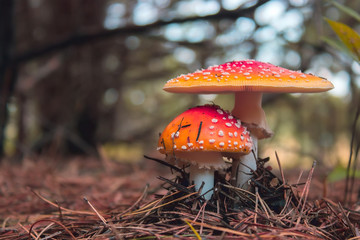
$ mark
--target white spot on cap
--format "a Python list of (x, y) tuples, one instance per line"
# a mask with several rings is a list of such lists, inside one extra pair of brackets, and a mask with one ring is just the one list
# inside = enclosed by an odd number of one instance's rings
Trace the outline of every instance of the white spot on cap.
[(214, 126), (209, 126), (209, 130), (210, 128), (211, 130), (214, 129)]
[(180, 133), (178, 130), (175, 134), (175, 137), (178, 138)]
[(231, 114), (230, 116), (229, 114), (228, 119), (233, 119), (234, 118)]
[(241, 140), (244, 140), (244, 136), (242, 135), (240, 136)]
[(229, 137), (233, 137), (233, 133), (232, 132), (228, 132)]
[(220, 147), (224, 147), (225, 143), (224, 142), (220, 142), (219, 145)]
[(274, 75), (274, 76), (278, 78), (282, 77), (278, 74)]
[(192, 147), (193, 145), (193, 143), (187, 143), (188, 147)]
[(235, 140), (233, 144), (235, 145), (233, 146), (236, 146), (238, 145), (238, 142), (236, 141)]
[(204, 146), (201, 146), (198, 148), (203, 149), (204, 149)]
[(234, 135), (236, 138), (238, 135), (238, 134), (235, 130)]
[(215, 143), (215, 139), (209, 139), (209, 143)]
[(205, 141), (201, 140), (200, 139), (199, 144), (203, 144), (204, 142)]
[(242, 126), (238, 123), (235, 123), (235, 125), (238, 129), (239, 128)]
[(293, 79), (296, 79), (296, 76), (292, 75), (288, 76)]
[(218, 121), (218, 119), (214, 118), (211, 120), (213, 123), (217, 123)]
[(188, 148), (184, 145), (182, 145), (181, 149), (186, 150)]
[(233, 125), (231, 123), (227, 122), (224, 124), (228, 127), (231, 127)]
[(165, 148), (161, 146), (156, 148), (158, 149), (156, 150), (160, 150)]
[(249, 72), (245, 72), (245, 73), (242, 74), (246, 76), (250, 75), (250, 73)]
[(217, 109), (217, 111), (219, 114), (223, 114), (223, 111), (221, 109)]
[(224, 132), (221, 130), (219, 130), (218, 134), (220, 137), (224, 136)]
[(173, 145), (173, 149), (176, 149), (178, 147), (175, 145)]

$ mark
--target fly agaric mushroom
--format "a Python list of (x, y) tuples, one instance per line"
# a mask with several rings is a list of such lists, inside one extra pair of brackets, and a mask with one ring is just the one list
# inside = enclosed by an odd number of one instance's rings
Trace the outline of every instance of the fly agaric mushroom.
[(211, 190), (214, 185), (214, 170), (224, 169), (226, 165), (222, 158), (222, 154), (232, 154), (239, 155), (250, 154), (252, 147), (252, 142), (249, 133), (245, 127), (241, 125), (240, 121), (227, 112), (215, 105), (205, 105), (192, 108), (184, 112), (175, 118), (164, 130), (159, 137), (158, 147), (159, 153), (166, 154), (167, 161), (175, 161), (175, 164), (180, 165), (190, 164), (189, 170), (190, 178), (190, 182), (194, 182), (197, 191), (204, 181), (202, 193), (209, 192), (204, 195), (205, 199), (210, 199), (212, 194)]
[(250, 154), (242, 157), (238, 172), (246, 172), (248, 176), (241, 174), (242, 177), (238, 177), (236, 186), (242, 187), (251, 177), (251, 172), (256, 170), (257, 148), (257, 140), (260, 139), (271, 137), (273, 133), (267, 125), (265, 114), (261, 106), (262, 98), (262, 94), (267, 92), (278, 93), (310, 93), (327, 91), (333, 88), (333, 84), (329, 81), (323, 78), (312, 75), (286, 69), (267, 63), (251, 60), (236, 61), (214, 66), (169, 80), (164, 86), (164, 90), (175, 93), (195, 93), (199, 94), (214, 93), (235, 93), (235, 102), (232, 114), (241, 120), (247, 127), (251, 133), (253, 141), (254, 156)]

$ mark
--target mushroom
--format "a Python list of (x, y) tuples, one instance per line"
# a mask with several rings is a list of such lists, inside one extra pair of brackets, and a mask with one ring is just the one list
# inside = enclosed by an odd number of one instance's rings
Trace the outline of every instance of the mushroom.
[[(165, 91), (176, 93), (195, 93), (199, 94), (212, 93), (235, 93), (235, 102), (232, 114), (238, 118), (246, 125), (250, 132), (253, 142), (253, 154), (242, 156), (241, 159), (233, 159), (233, 168), (238, 168), (238, 172), (244, 172), (238, 176), (231, 176), (237, 179), (236, 186), (244, 187), (252, 175), (252, 171), (256, 171), (257, 147), (258, 139), (270, 138), (273, 134), (267, 124), (265, 114), (262, 108), (262, 94), (265, 92), (280, 93), (291, 93), (322, 92), (327, 91), (333, 88), (333, 84), (329, 81), (323, 78), (297, 71), (288, 70), (274, 65), (253, 60), (245, 60), (243, 61), (236, 61), (214, 66), (172, 79), (167, 82), (164, 87)], [(241, 165), (237, 164), (241, 161)]]
[(181, 166), (189, 164), (190, 182), (194, 182), (196, 191), (198, 191), (203, 181), (202, 193), (206, 193), (204, 196), (207, 200), (211, 198), (212, 192), (211, 190), (214, 185), (214, 171), (226, 168), (222, 154), (232, 154), (239, 155), (250, 154), (252, 147), (252, 143), (249, 132), (247, 131), (246, 127), (242, 126), (240, 121), (227, 112), (215, 105), (205, 105), (192, 108), (184, 112), (171, 121), (161, 134), (159, 138), (158, 147), (159, 152), (166, 155), (166, 160)]

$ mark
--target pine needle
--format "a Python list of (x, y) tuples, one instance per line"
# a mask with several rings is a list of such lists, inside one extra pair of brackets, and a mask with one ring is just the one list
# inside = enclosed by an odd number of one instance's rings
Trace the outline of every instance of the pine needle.
[(201, 236), (199, 234), (194, 227), (190, 224), (188, 220), (184, 219), (183, 220), (190, 228), (194, 233), (198, 240), (202, 240)]

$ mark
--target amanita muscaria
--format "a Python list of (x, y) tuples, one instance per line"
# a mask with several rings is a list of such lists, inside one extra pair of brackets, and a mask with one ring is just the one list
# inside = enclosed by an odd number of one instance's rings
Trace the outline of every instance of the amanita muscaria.
[(227, 112), (215, 105), (205, 105), (192, 108), (184, 112), (171, 121), (161, 134), (158, 143), (158, 149), (162, 154), (166, 154), (166, 159), (181, 166), (189, 165), (190, 182), (194, 182), (196, 190), (198, 191), (203, 181), (202, 193), (209, 192), (203, 196), (210, 200), (212, 193), (211, 189), (214, 187), (214, 170), (224, 169), (226, 165), (222, 158), (227, 154), (236, 155), (242, 155), (249, 154), (252, 149), (252, 143), (249, 132), (247, 131), (246, 127), (242, 126), (240, 121)]
[(254, 153), (241, 157), (241, 164), (238, 171), (246, 173), (245, 178), (239, 177), (236, 185), (242, 187), (251, 177), (251, 172), (256, 170), (257, 148), (257, 140), (260, 139), (271, 137), (273, 133), (267, 125), (265, 114), (262, 108), (262, 93), (310, 93), (327, 91), (333, 88), (333, 84), (329, 81), (323, 78), (312, 75), (286, 69), (267, 63), (251, 60), (236, 61), (214, 66), (172, 79), (167, 82), (164, 87), (165, 91), (176, 93), (194, 93), (198, 94), (215, 93), (235, 93), (235, 102), (232, 114), (241, 120), (248, 128), (251, 133), (254, 146)]

